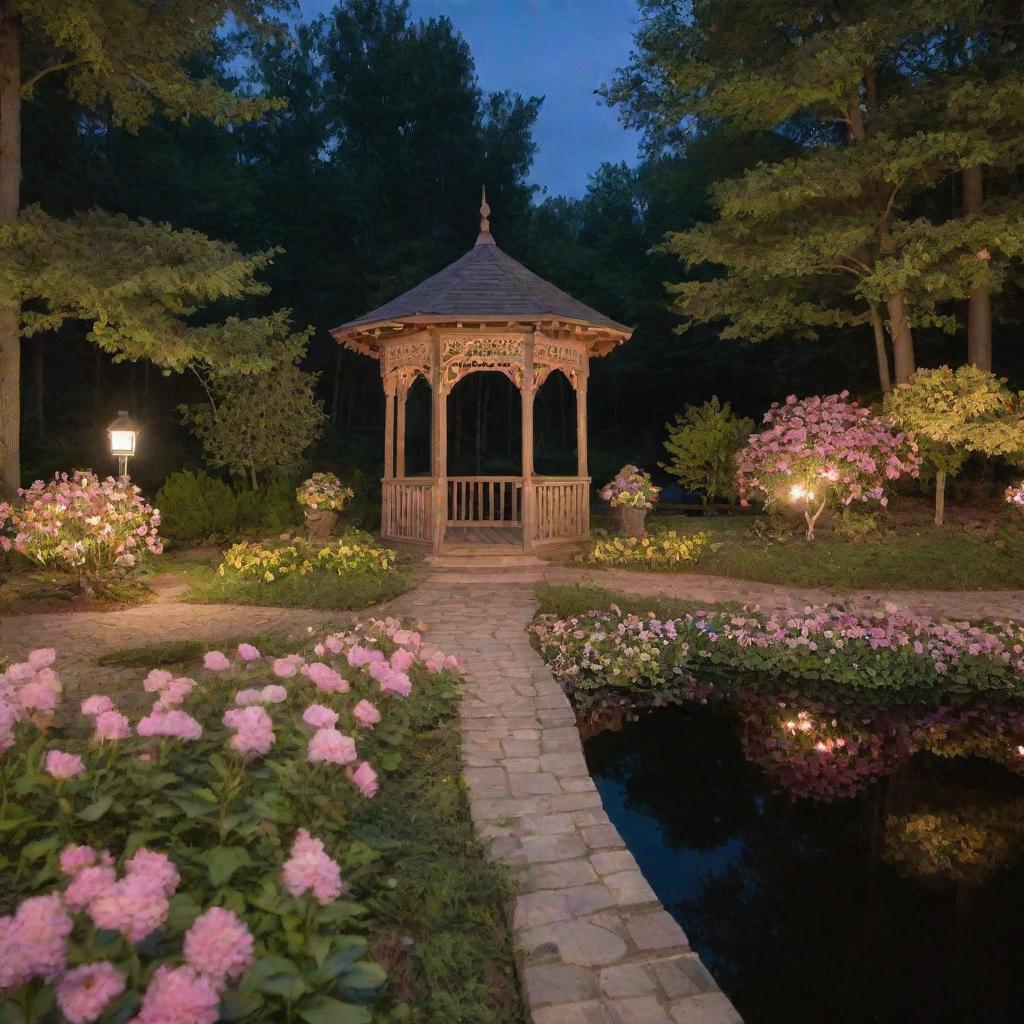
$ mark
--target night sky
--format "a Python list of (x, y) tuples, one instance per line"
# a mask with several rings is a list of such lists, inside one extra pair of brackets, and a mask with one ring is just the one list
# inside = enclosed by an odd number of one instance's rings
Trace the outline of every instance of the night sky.
[[(583, 195), (588, 174), (604, 161), (634, 161), (637, 154), (637, 135), (620, 125), (615, 111), (602, 104), (594, 94), (628, 58), (637, 15), (635, 0), (410, 0), (410, 12), (416, 19), (446, 14), (471, 47), (481, 86), (489, 92), (510, 89), (526, 96), (538, 95), (546, 97), (535, 131), (538, 150), (530, 180), (552, 194)], [(304, 17), (312, 18), (329, 10), (336, 0), (299, 0)]]

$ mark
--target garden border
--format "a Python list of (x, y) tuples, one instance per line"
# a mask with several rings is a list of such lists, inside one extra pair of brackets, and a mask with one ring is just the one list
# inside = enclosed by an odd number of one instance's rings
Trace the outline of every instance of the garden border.
[(661, 905), (605, 811), (587, 767), (570, 703), (525, 633), (536, 609), (532, 583), (488, 580), (464, 584), (439, 575), (395, 600), (387, 610), (423, 619), (431, 642), (458, 655), (465, 682), (461, 712), (466, 779), (473, 819), (492, 856), (510, 867), (517, 890), (513, 920), (525, 1004), (535, 1024), (741, 1024), (741, 1019), (690, 946), (681, 928)]

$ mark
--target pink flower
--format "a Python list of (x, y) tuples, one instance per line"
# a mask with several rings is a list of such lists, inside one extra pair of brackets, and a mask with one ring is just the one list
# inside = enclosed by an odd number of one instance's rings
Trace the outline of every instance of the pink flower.
[(445, 669), (453, 670), (457, 670), (459, 666), (458, 658), (454, 655), (448, 655), (444, 657), (443, 664)]
[(210, 977), (198, 973), (190, 966), (172, 967), (168, 964), (162, 964), (155, 973), (144, 996), (140, 1012), (131, 1024), (214, 1024), (218, 1020), (220, 996), (217, 986)]
[(309, 677), (319, 689), (329, 692), (345, 693), (350, 690), (349, 684), (339, 672), (323, 663), (315, 662), (303, 668), (303, 673)]
[(364, 761), (350, 774), (350, 779), (364, 797), (371, 798), (376, 795), (379, 789), (378, 776), (368, 762)]
[(270, 684), (263, 687), (260, 696), (261, 703), (269, 703), (274, 704), (281, 703), (287, 700), (288, 692), (285, 687), (274, 684)]
[(24, 685), (20, 690), (19, 697), (22, 707), (27, 711), (35, 711), (48, 714), (56, 709), (59, 691), (55, 690), (50, 686), (40, 681), (32, 681)]
[(359, 667), (365, 665), (371, 661), (370, 652), (361, 646), (355, 644), (347, 653), (347, 661), (351, 667)]
[(111, 710), (102, 713), (96, 716), (94, 738), (99, 741), (117, 741), (131, 737), (131, 726), (127, 717), (117, 711)]
[(13, 917), (0, 918), (0, 989), (17, 988), (36, 975), (51, 979), (65, 969), (67, 958), (67, 938), (73, 927), (73, 922), (66, 912), (59, 895), (50, 894), (23, 900)]
[(180, 881), (180, 876), (174, 864), (165, 853), (140, 847), (125, 865), (126, 875), (141, 878), (155, 885), (164, 896), (169, 897), (173, 895)]
[(94, 695), (85, 699), (81, 704), (81, 710), (84, 715), (89, 716), (95, 716), (114, 709), (114, 705), (111, 699), (105, 695)]
[(278, 658), (274, 660), (272, 668), (274, 674), (280, 678), (293, 678), (297, 673), (298, 667), (294, 661), (289, 658)]
[(246, 643), (242, 643), (238, 645), (237, 651), (240, 658), (246, 662), (250, 662), (261, 659), (261, 655), (258, 649), (253, 645)]
[(84, 763), (79, 756), (57, 750), (52, 750), (47, 752), (45, 760), (45, 770), (54, 778), (63, 781), (74, 777), (84, 771)]
[(100, 864), (83, 868), (68, 885), (64, 894), (64, 900), (67, 906), (76, 911), (82, 911), (116, 883), (116, 873), (113, 867), (105, 864)]
[(409, 676), (403, 672), (396, 672), (390, 669), (385, 676), (379, 680), (381, 693), (393, 693), (406, 698), (411, 693), (412, 685)]
[(194, 921), (184, 937), (184, 951), (187, 962), (198, 972), (209, 976), (220, 986), (227, 980), (239, 977), (253, 962), (253, 937), (243, 922), (232, 911), (219, 907), (212, 907)]
[(96, 851), (89, 845), (72, 845), (65, 848), (59, 856), (59, 862), (62, 873), (74, 876), (82, 869), (96, 863), (97, 857)]
[(64, 1017), (72, 1024), (90, 1024), (98, 1018), (110, 1003), (125, 991), (125, 976), (106, 960), (77, 967), (64, 974), (57, 986), (57, 1000)]
[(31, 651), (28, 656), (28, 662), (34, 670), (38, 671), (51, 665), (56, 660), (56, 651), (52, 648), (42, 648)]
[(254, 688), (245, 688), (237, 692), (234, 699), (235, 704), (241, 707), (260, 703), (262, 690)]
[(399, 648), (392, 653), (390, 660), (391, 668), (398, 672), (407, 672), (413, 663), (413, 657), (411, 653), (403, 648)]
[(246, 707), (229, 709), (223, 716), (224, 724), (238, 731), (230, 740), (230, 746), (238, 753), (244, 755), (265, 755), (271, 748), (275, 740), (272, 720), (263, 707), (255, 704)]
[(323, 762), (341, 765), (349, 764), (356, 760), (356, 749), (354, 740), (333, 728), (319, 728), (309, 741), (307, 752), (307, 758), (310, 763), (318, 763)]
[(194, 686), (194, 681), (186, 677), (175, 677), (163, 686), (160, 692), (157, 706), (164, 710), (181, 703), (192, 693)]
[(173, 674), (167, 670), (161, 669), (153, 669), (148, 674), (144, 680), (143, 685), (146, 692), (160, 692), (173, 678)]
[(202, 725), (185, 712), (177, 709), (168, 711), (155, 706), (151, 714), (138, 721), (137, 732), (142, 737), (170, 737), (190, 741), (198, 740), (202, 735)]
[(231, 663), (227, 657), (219, 650), (212, 650), (205, 654), (203, 660), (203, 665), (207, 670), (216, 672), (231, 669)]
[(305, 723), (316, 728), (333, 728), (336, 724), (339, 717), (338, 713), (323, 705), (319, 704), (312, 704), (304, 712), (302, 718)]
[(288, 892), (296, 898), (308, 891), (312, 891), (316, 900), (322, 905), (330, 903), (340, 895), (343, 889), (339, 865), (326, 854), (322, 840), (312, 838), (307, 830), (299, 829), (289, 857), (283, 867), (283, 881)]
[(353, 709), (353, 714), (360, 728), (371, 728), (381, 721), (381, 714), (378, 708), (368, 700), (362, 699), (357, 703)]
[(132, 942), (139, 942), (162, 925), (166, 919), (169, 909), (169, 903), (157, 881), (152, 877), (143, 873), (128, 875), (115, 883), (94, 899), (88, 908), (88, 915), (98, 927), (119, 932)]
[(334, 654), (339, 654), (343, 648), (342, 638), (336, 635), (333, 635), (326, 638), (324, 644), (327, 650)]

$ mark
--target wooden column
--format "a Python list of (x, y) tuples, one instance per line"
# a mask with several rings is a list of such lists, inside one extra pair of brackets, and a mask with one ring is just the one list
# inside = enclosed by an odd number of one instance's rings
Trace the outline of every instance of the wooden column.
[(438, 336), (432, 339), (432, 427), (432, 466), (431, 471), (434, 482), (433, 523), (433, 550), (435, 554), (440, 553), (445, 534), (447, 515), (447, 394), (444, 387), (441, 343)]
[(385, 441), (384, 464), (384, 479), (389, 480), (394, 478), (394, 431), (395, 409), (395, 385), (393, 380), (385, 380)]
[(587, 361), (579, 373), (576, 386), (576, 408), (578, 475), (581, 479), (588, 477), (587, 418), (587, 396), (589, 369)]
[(405, 445), (406, 441), (406, 405), (409, 387), (403, 382), (398, 385), (397, 402), (396, 448), (395, 463), (395, 476), (402, 480), (406, 475)]
[(522, 477), (522, 517), (523, 549), (525, 553), (532, 553), (536, 527), (535, 518), (534, 463), (534, 397), (535, 387), (534, 348), (535, 334), (532, 330), (525, 336), (521, 411), (522, 447), (521, 469)]

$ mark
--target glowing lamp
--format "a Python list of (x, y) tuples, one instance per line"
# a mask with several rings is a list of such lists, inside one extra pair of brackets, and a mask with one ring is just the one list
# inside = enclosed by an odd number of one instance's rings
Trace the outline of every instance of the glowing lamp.
[(111, 453), (118, 460), (119, 476), (127, 476), (127, 459), (135, 454), (137, 438), (140, 431), (138, 426), (129, 416), (126, 410), (121, 410), (115, 420), (110, 423), (107, 429)]
[(795, 501), (806, 500), (811, 501), (814, 497), (814, 493), (802, 484), (794, 484), (790, 489), (790, 498)]

